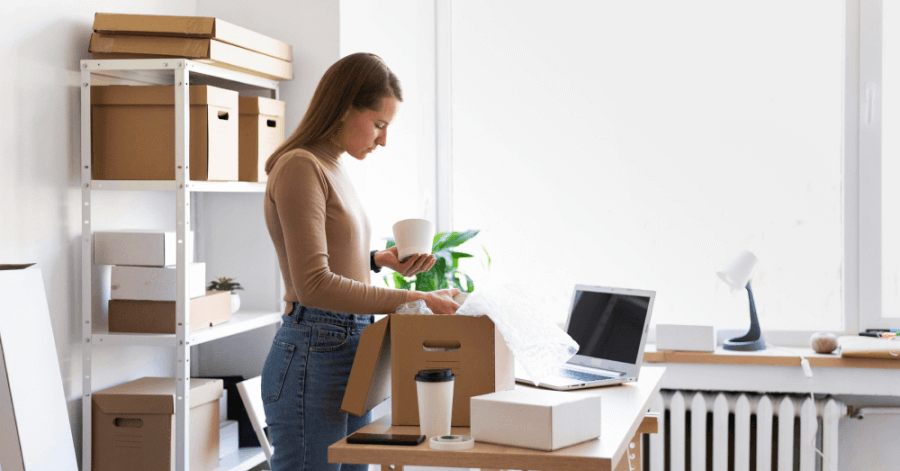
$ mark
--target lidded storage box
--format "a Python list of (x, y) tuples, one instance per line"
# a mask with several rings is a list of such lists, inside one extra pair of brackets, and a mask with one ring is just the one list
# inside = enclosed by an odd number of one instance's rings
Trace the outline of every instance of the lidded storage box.
[[(175, 90), (173, 86), (116, 86), (91, 87), (92, 126), (92, 178), (99, 180), (175, 180)], [(238, 92), (207, 86), (189, 86), (190, 112), (189, 167), (191, 181), (238, 181)]]
[[(92, 401), (92, 471), (167, 471), (175, 469), (175, 454), (173, 448), (175, 438), (175, 378), (160, 378), (146, 377), (93, 393)], [(223, 385), (222, 379), (191, 379), (190, 402), (190, 469), (200, 471), (216, 469), (219, 465), (219, 399), (222, 395)]]
[(284, 120), (285, 116), (285, 105), (283, 101), (259, 97), (239, 97), (239, 180), (250, 182), (263, 182), (267, 181), (265, 166), (267, 159), (285, 140)]

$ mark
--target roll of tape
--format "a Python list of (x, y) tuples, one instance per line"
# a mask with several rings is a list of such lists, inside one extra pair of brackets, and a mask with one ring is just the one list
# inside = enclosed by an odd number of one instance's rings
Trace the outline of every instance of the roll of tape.
[(444, 451), (450, 451), (470, 449), (474, 447), (474, 440), (469, 436), (451, 435), (450, 435), (432, 437), (429, 441), (429, 448)]

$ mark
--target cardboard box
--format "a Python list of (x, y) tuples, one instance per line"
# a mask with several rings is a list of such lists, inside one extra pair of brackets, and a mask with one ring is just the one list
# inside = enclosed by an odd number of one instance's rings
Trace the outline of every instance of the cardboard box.
[(265, 171), (265, 165), (268, 158), (285, 140), (284, 120), (285, 116), (285, 102), (272, 99), (257, 97), (239, 97), (239, 180), (250, 182), (267, 182), (267, 175)]
[(220, 422), (219, 437), (219, 455), (220, 459), (230, 454), (237, 452), (239, 448), (238, 441), (238, 422), (235, 420), (225, 420)]
[(291, 45), (213, 17), (173, 16), (129, 14), (96, 13), (93, 27), (94, 31), (110, 34), (204, 38), (213, 39), (290, 62), (293, 58)]
[(552, 451), (599, 437), (601, 433), (601, 396), (575, 391), (563, 392), (524, 387), (471, 398), (472, 425), (470, 430), (474, 441)]
[(714, 352), (716, 348), (716, 334), (713, 326), (693, 325), (658, 324), (656, 327), (656, 350), (693, 351)]
[[(176, 301), (109, 300), (109, 333), (155, 333), (174, 334), (176, 325)], [(231, 319), (231, 291), (208, 291), (205, 296), (190, 299), (190, 328), (191, 332), (227, 322)]]
[[(174, 110), (175, 92), (173, 86), (131, 86), (116, 85), (91, 87), (92, 133), (92, 178), (99, 180), (175, 180), (175, 114)], [(238, 92), (209, 86), (196, 85), (189, 87), (190, 116), (189, 157), (190, 181), (237, 181), (238, 174)]]
[(392, 396), (392, 424), (397, 425), (419, 425), (417, 394), (415, 376), (418, 370), (444, 368), (451, 369), (455, 376), (453, 406), (451, 422), (453, 426), (470, 426), (470, 397), (511, 389), (515, 386), (513, 354), (489, 317), (475, 317), (448, 315), (422, 315), (392, 314), (368, 327), (363, 331), (342, 404), (342, 411), (359, 416)]
[[(169, 232), (138, 230), (129, 231), (103, 231), (94, 233), (94, 252), (93, 256), (94, 264), (101, 265), (116, 265), (162, 267), (176, 264), (177, 246), (176, 232)], [(193, 232), (189, 230), (187, 241), (187, 261), (193, 261)]]
[[(175, 469), (175, 379), (146, 377), (93, 393), (92, 401), (92, 471), (98, 471), (166, 471)], [(190, 395), (190, 470), (215, 470), (219, 465), (219, 438), (218, 399), (221, 395), (222, 381), (205, 379), (192, 379)]]
[(185, 58), (273, 80), (293, 80), (293, 63), (212, 39), (147, 36), (112, 35), (100, 33), (93, 33), (89, 45), (89, 51), (94, 59), (110, 59), (133, 58), (137, 59), (156, 58)]
[[(113, 266), (111, 270), (111, 299), (162, 301), (176, 301), (176, 267)], [(205, 263), (191, 263), (189, 270), (189, 298), (194, 298), (205, 295), (206, 277)]]

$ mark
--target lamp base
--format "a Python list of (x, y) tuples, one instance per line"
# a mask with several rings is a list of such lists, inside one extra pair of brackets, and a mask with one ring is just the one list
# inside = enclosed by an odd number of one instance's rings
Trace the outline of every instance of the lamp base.
[(766, 349), (766, 343), (764, 338), (761, 334), (758, 339), (747, 339), (746, 336), (723, 341), (723, 349), (738, 351), (760, 351)]

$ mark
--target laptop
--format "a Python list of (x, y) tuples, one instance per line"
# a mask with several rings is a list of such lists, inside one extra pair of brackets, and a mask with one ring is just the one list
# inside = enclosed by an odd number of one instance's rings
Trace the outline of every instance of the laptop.
[[(655, 291), (576, 285), (566, 325), (566, 332), (580, 345), (577, 354), (555, 373), (542, 380), (540, 387), (557, 390), (571, 390), (614, 385), (638, 380), (655, 295)], [(526, 372), (516, 369), (516, 381), (533, 385)]]

